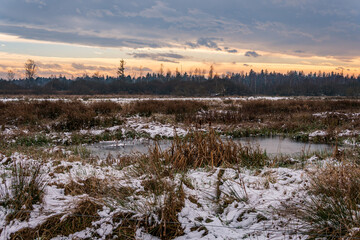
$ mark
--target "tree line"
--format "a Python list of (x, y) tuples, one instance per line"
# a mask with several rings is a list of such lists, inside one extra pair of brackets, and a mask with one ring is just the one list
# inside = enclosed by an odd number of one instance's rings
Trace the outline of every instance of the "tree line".
[(36, 64), (32, 61), (28, 60), (25, 64), (25, 79), (0, 79), (0, 94), (67, 94), (71, 95), (86, 94), (136, 94), (192, 96), (242, 95), (260, 95), (297, 96), (301, 95), (310, 96), (360, 96), (360, 76), (345, 76), (340, 73), (312, 73), (306, 74), (300, 71), (291, 71), (287, 73), (268, 72), (266, 69), (259, 72), (251, 70), (247, 73), (234, 73), (224, 74), (220, 76), (214, 73), (214, 69), (212, 65), (207, 77), (204, 71), (197, 71), (194, 73), (182, 73), (177, 70), (174, 75), (168, 71), (165, 75), (163, 70), (158, 73), (148, 73), (144, 76), (134, 77), (125, 74), (125, 61), (121, 59), (117, 77), (106, 76), (96, 73), (92, 76), (85, 75), (74, 79), (68, 79), (64, 76), (36, 77)]

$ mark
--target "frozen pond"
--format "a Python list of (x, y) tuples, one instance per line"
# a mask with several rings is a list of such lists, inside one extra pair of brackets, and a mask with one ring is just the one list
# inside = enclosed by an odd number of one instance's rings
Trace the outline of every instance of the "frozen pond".
[[(333, 146), (326, 144), (314, 144), (298, 142), (288, 138), (278, 137), (253, 137), (237, 139), (233, 140), (242, 144), (249, 144), (253, 146), (258, 146), (265, 151), (270, 156), (281, 155), (288, 155), (295, 156), (304, 153), (324, 152), (328, 152), (333, 150)], [(155, 142), (152, 140), (126, 140), (122, 141), (114, 141), (104, 142), (93, 144), (86, 147), (90, 150), (92, 154), (101, 158), (106, 158), (110, 153), (112, 156), (125, 155), (130, 155), (136, 153), (147, 153), (150, 146), (153, 146)], [(161, 140), (163, 141), (158, 141), (160, 148), (164, 150), (171, 146), (171, 140)]]

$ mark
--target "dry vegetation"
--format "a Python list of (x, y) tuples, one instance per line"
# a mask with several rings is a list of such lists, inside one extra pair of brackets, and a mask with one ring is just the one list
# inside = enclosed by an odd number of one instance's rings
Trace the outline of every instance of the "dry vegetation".
[(0, 189), (0, 204), (11, 211), (9, 213), (7, 216), (7, 221), (9, 222), (14, 219), (25, 220), (29, 218), (30, 212), (33, 208), (33, 205), (37, 203), (41, 203), (45, 188), (46, 184), (43, 178), (44, 174), (41, 170), (41, 164), (32, 162), (18, 162), (14, 161), (11, 170), (11, 180), (9, 183), (5, 183), (4, 187)]
[(80, 231), (92, 226), (93, 222), (100, 219), (100, 216), (96, 212), (102, 208), (102, 206), (88, 199), (84, 199), (76, 204), (73, 210), (67, 214), (62, 214), (54, 215), (50, 217), (44, 222), (35, 228), (24, 228), (17, 232), (11, 235), (10, 239), (16, 240), (29, 239), (39, 239), (49, 240), (55, 237), (60, 236), (69, 236), (69, 235)]
[(189, 168), (231, 166), (238, 164), (245, 167), (263, 167), (266, 163), (268, 159), (265, 153), (257, 147), (249, 145), (241, 145), (240, 143), (236, 143), (230, 140), (224, 141), (217, 135), (213, 129), (210, 129), (208, 133), (198, 132), (189, 133), (184, 139), (175, 138), (170, 149), (165, 152), (164, 155), (165, 162), (172, 164), (175, 169), (183, 170)]
[(304, 233), (314, 238), (322, 236), (327, 239), (358, 239), (360, 235), (359, 227), (360, 223), (360, 213), (359, 209), (360, 199), (360, 167), (359, 163), (360, 155), (358, 149), (354, 151), (350, 151), (351, 156), (343, 156), (335, 162), (330, 162), (323, 166), (316, 169), (308, 173), (309, 181), (307, 188), (309, 194), (308, 198), (296, 203), (286, 203), (286, 213), (291, 213), (293, 217), (301, 219), (303, 222), (302, 228)]
[[(71, 157), (62, 152), (44, 153), (51, 141), (44, 135), (18, 135), (12, 143), (0, 139), (0, 154), (9, 155), (16, 150), (50, 162), (53, 169), (50, 176), (68, 173), (72, 167), (60, 162), (80, 162), (84, 165), (93, 164), (98, 169), (103, 167), (108, 173), (115, 169), (126, 170), (127, 181), (138, 181), (137, 189), (132, 185), (121, 185), (116, 179), (108, 178), (103, 179), (93, 175), (83, 178), (71, 178), (65, 183), (57, 182), (52, 184), (63, 190), (66, 197), (80, 197), (68, 211), (47, 216), (42, 222), (33, 228), (25, 227), (12, 234), (10, 239), (50, 239), (57, 236), (67, 236), (92, 227), (91, 238), (99, 237), (96, 231), (102, 227), (94, 223), (102, 218), (98, 213), (107, 207), (111, 211), (117, 209), (109, 221), (115, 226), (105, 239), (135, 239), (138, 229), (161, 239), (171, 239), (186, 234), (186, 228), (179, 220), (179, 215), (187, 202), (203, 207), (194, 195), (187, 193), (195, 188), (187, 178), (187, 173), (201, 169), (207, 173), (216, 175), (216, 182), (211, 187), (215, 189), (208, 197), (214, 206), (217, 215), (221, 215), (229, 205), (247, 203), (249, 199), (245, 185), (240, 176), (241, 171), (252, 172), (255, 176), (264, 169), (284, 164), (282, 157), (271, 159), (260, 148), (247, 145), (242, 145), (231, 140), (222, 138), (218, 132), (209, 127), (207, 131), (191, 131), (184, 137), (175, 136), (169, 149), (162, 151), (157, 144), (149, 149), (147, 154), (130, 157), (109, 158), (103, 161), (91, 158), (88, 152), (80, 147), (71, 149)], [(130, 116), (138, 115), (147, 118), (157, 114), (170, 116), (178, 123), (201, 127), (208, 125), (215, 126), (235, 137), (259, 133), (264, 129), (277, 133), (297, 133), (303, 131), (325, 130), (332, 134), (343, 129), (356, 130), (360, 129), (360, 121), (356, 114), (360, 112), (360, 100), (331, 100), (309, 99), (307, 100), (287, 100), (271, 101), (267, 100), (239, 101), (228, 100), (215, 103), (196, 101), (160, 101), (152, 100), (120, 104), (107, 101), (88, 103), (77, 101), (42, 101), (0, 103), (0, 125), (27, 128), (36, 134), (43, 130), (59, 132), (101, 128), (120, 125)], [(334, 162), (309, 173), (308, 197), (290, 208), (296, 210), (292, 216), (302, 221), (305, 234), (316, 237), (323, 236), (331, 239), (360, 237), (358, 228), (360, 221), (359, 207), (360, 203), (360, 182), (359, 149), (351, 153), (334, 154)], [(11, 171), (11, 180), (0, 192), (1, 206), (7, 210), (7, 222), (28, 221), (35, 204), (42, 205), (45, 185), (40, 164), (14, 162), (10, 159), (4, 163)], [(86, 137), (72, 134), (72, 142), (78, 144), (100, 140), (110, 140), (116, 136)], [(232, 184), (226, 192), (224, 189), (229, 182), (224, 176), (226, 167), (237, 171), (236, 188)], [(276, 177), (264, 174), (264, 181), (258, 184), (268, 189), (278, 181)], [(206, 227), (200, 224), (192, 227), (190, 231), (202, 231), (203, 237), (209, 233)], [(236, 218), (239, 223), (245, 214), (251, 210), (245, 210)], [(266, 221), (266, 216), (257, 214), (257, 222)], [(211, 219), (203, 219), (199, 222), (211, 223)], [(329, 112), (320, 117), (313, 114)]]
[[(360, 101), (347, 99), (290, 99), (288, 100), (254, 100), (250, 101), (236, 100), (226, 100), (216, 103), (188, 100), (170, 100), (166, 101), (154, 100), (138, 101), (125, 104), (121, 104), (108, 101), (101, 101), (89, 103), (74, 100), (68, 101), (25, 101), (0, 103), (0, 124), (4, 130), (5, 125), (38, 130), (53, 130), (59, 132), (86, 129), (110, 127), (116, 125), (121, 125), (127, 117), (137, 115), (145, 117), (157, 114), (172, 116), (175, 122), (201, 127), (205, 125), (217, 125), (225, 132), (234, 137), (248, 136), (254, 134), (295, 134), (317, 130), (323, 130), (329, 132), (323, 141), (334, 141), (336, 137), (336, 132), (344, 129), (355, 130), (360, 128), (360, 119), (357, 115), (360, 111)], [(309, 140), (308, 137), (299, 136), (298, 140)], [(324, 116), (316, 116), (315, 113), (324, 113)]]

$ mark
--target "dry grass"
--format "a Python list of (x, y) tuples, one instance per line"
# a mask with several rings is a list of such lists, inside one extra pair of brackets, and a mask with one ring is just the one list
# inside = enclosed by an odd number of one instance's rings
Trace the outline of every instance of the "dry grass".
[(148, 100), (144, 101), (139, 101), (131, 103), (124, 107), (126, 113), (131, 115), (138, 114), (141, 116), (150, 116), (155, 113), (160, 113), (168, 115), (175, 114), (178, 121), (185, 120), (187, 114), (193, 114), (199, 111), (208, 109), (208, 104), (205, 102), (199, 101), (185, 100), (187, 101), (179, 100), (169, 100), (165, 101), (153, 100)]
[(44, 181), (40, 163), (30, 163), (18, 161), (19, 162), (13, 161), (11, 181), (9, 186), (5, 185), (5, 187), (1, 189), (0, 196), (1, 200), (0, 204), (11, 211), (6, 218), (8, 222), (14, 219), (25, 220), (29, 218), (29, 211), (33, 209), (33, 204), (41, 203), (44, 193), (44, 189), (46, 185), (45, 181)]
[(340, 164), (329, 165), (310, 174), (309, 198), (295, 206), (295, 215), (305, 222), (304, 227), (305, 233), (315, 237), (323, 235), (330, 239), (339, 239), (341, 238), (352, 239), (352, 237), (360, 238), (360, 232), (357, 230), (360, 225), (360, 211), (359, 207), (360, 201), (360, 165), (348, 162), (344, 162)]
[[(240, 126), (240, 130), (249, 129), (253, 130), (257, 129), (275, 133), (297, 133), (302, 131), (325, 130), (329, 132), (329, 138), (333, 138), (333, 133), (340, 129), (360, 129), (360, 123), (359, 118), (349, 116), (348, 113), (360, 113), (360, 101), (352, 99), (339, 99), (335, 100), (327, 99), (290, 99), (277, 101), (265, 100), (240, 101), (231, 100), (230, 102), (214, 104), (205, 101), (181, 100), (153, 100), (139, 101), (121, 105), (110, 101), (102, 101), (86, 104), (82, 102), (73, 100), (69, 101), (25, 101), (0, 103), (0, 125), (14, 125), (19, 127), (23, 126), (37, 130), (43, 129), (47, 126), (51, 126), (54, 131), (71, 131), (96, 127), (103, 127), (121, 124), (123, 117), (137, 114), (141, 116), (160, 115), (171, 117), (171, 121), (181, 122), (201, 126), (205, 124), (218, 124), (235, 125), (225, 127), (232, 131)], [(312, 114), (321, 112), (329, 112), (325, 117), (317, 117)]]
[(123, 199), (130, 196), (134, 193), (133, 189), (129, 187), (123, 187), (115, 186), (114, 181), (106, 179), (99, 179), (95, 177), (90, 177), (84, 180), (79, 180), (75, 181), (73, 180), (68, 184), (64, 186), (65, 195), (71, 195), (73, 196), (85, 194), (89, 195), (91, 197), (99, 199), (104, 198), (121, 198)]
[(178, 219), (178, 213), (183, 209), (184, 205), (185, 194), (181, 184), (177, 190), (175, 186), (169, 186), (164, 195), (164, 201), (160, 208), (156, 209), (155, 213), (157, 217), (155, 219), (153, 214), (149, 214), (145, 217), (145, 221), (142, 221), (142, 225), (145, 229), (145, 231), (152, 235), (164, 240), (168, 239), (172, 239), (176, 237), (184, 234), (181, 224)]
[(98, 102), (89, 104), (85, 104), (79, 101), (33, 101), (29, 102), (25, 101), (20, 101), (16, 102), (0, 102), (0, 125), (30, 126), (36, 129), (49, 123), (53, 129), (60, 131), (70, 131), (89, 128), (96, 126), (110, 126), (115, 122), (121, 122), (121, 120), (117, 118), (117, 116), (121, 110), (121, 106), (119, 104), (111, 102)]
[(69, 236), (69, 235), (80, 231), (92, 226), (92, 222), (94, 222), (100, 219), (100, 217), (97, 212), (99, 210), (103, 208), (89, 199), (85, 199), (77, 203), (73, 211), (67, 215), (63, 214), (54, 215), (50, 217), (44, 222), (40, 225), (35, 228), (24, 228), (16, 232), (11, 235), (10, 239), (18, 240), (29, 239), (40, 239), (49, 240), (57, 236)]
[(135, 163), (136, 168), (135, 172), (137, 176), (148, 174), (157, 178), (168, 177), (172, 178), (174, 173), (187, 171), (189, 169), (223, 167), (232, 167), (236, 165), (251, 168), (259, 168), (263, 167), (269, 163), (266, 153), (258, 147), (236, 143), (230, 139), (226, 140), (222, 140), (220, 136), (216, 134), (214, 130), (210, 129), (208, 133), (199, 131), (195, 131), (182, 138), (176, 136), (173, 141), (171, 146), (166, 150), (162, 151), (157, 144), (149, 149), (148, 154), (140, 156)]
[(247, 167), (262, 167), (266, 164), (267, 158), (264, 152), (258, 148), (254, 148), (249, 145), (241, 145), (240, 143), (236, 143), (231, 140), (224, 141), (217, 135), (213, 129), (210, 129), (208, 133), (199, 132), (194, 132), (190, 134), (183, 139), (176, 137), (169, 150), (165, 151), (164, 154), (165, 163), (171, 164), (174, 169), (184, 170), (190, 168), (208, 167), (231, 166), (238, 164)]
[(139, 222), (133, 218), (134, 214), (132, 213), (125, 213), (122, 212), (115, 214), (113, 218), (114, 223), (120, 222), (118, 224), (118, 225), (113, 231), (110, 235), (108, 235), (106, 239), (118, 239), (131, 240), (135, 240), (136, 238), (136, 231), (139, 225)]
[[(269, 131), (277, 132), (292, 133), (303, 131), (310, 131), (316, 129), (328, 130), (341, 129), (358, 129), (360, 126), (360, 120), (357, 118), (352, 118), (345, 114), (350, 113), (360, 113), (360, 100), (337, 100), (321, 99), (309, 100), (295, 99), (293, 100), (280, 100), (276, 101), (266, 100), (242, 101), (237, 101), (232, 104), (219, 109), (211, 109), (200, 114), (194, 115), (189, 115), (187, 121), (192, 123), (211, 124), (217, 123), (224, 124), (240, 124), (244, 128), (252, 129), (261, 128), (265, 128)], [(319, 118), (312, 114), (329, 111), (329, 114), (323, 118)], [(331, 114), (331, 112), (337, 112), (341, 114)]]

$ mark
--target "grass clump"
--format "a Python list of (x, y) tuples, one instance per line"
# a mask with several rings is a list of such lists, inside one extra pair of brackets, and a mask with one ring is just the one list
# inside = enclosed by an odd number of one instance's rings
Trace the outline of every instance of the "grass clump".
[(50, 145), (51, 143), (51, 139), (50, 139), (44, 135), (29, 136), (25, 135), (26, 136), (19, 136), (15, 141), (15, 145), (25, 146), (27, 147), (34, 146), (38, 147)]
[(7, 217), (8, 222), (14, 219), (24, 220), (28, 219), (31, 210), (33, 210), (33, 204), (41, 203), (44, 193), (44, 189), (46, 185), (43, 176), (44, 176), (41, 170), (41, 165), (37, 163), (31, 162), (13, 161), (11, 180), (9, 184), (5, 183), (4, 187), (1, 188), (0, 196), (1, 200), (1, 205), (7, 209), (11, 210)]
[(77, 203), (73, 211), (66, 215), (62, 214), (53, 215), (40, 225), (34, 228), (24, 228), (14, 233), (10, 237), (10, 239), (18, 240), (23, 239), (38, 239), (49, 240), (55, 237), (60, 236), (69, 236), (69, 235), (83, 230), (89, 227), (92, 227), (92, 222), (98, 221), (100, 217), (97, 212), (103, 208), (98, 204), (88, 199), (84, 199)]
[(348, 162), (343, 162), (342, 164), (334, 165), (330, 165), (311, 175), (309, 188), (310, 194), (309, 198), (298, 206), (296, 214), (305, 222), (305, 228), (310, 236), (326, 236), (330, 239), (336, 239), (345, 238), (350, 239), (353, 237), (360, 238), (360, 232), (358, 228), (360, 225), (360, 211), (359, 207), (360, 201), (360, 165)]
[(121, 212), (114, 215), (113, 219), (118, 225), (111, 234), (108, 239), (139, 239), (135, 237), (138, 228), (142, 231), (164, 240), (173, 239), (184, 234), (184, 230), (178, 219), (178, 214), (184, 206), (185, 194), (181, 185), (177, 187), (175, 184), (168, 184), (163, 191), (161, 196), (156, 195), (159, 190), (148, 189), (149, 192), (145, 202), (135, 204), (133, 207), (137, 208), (138, 212), (143, 212), (141, 215), (130, 212)]
[(156, 236), (163, 240), (168, 239), (172, 239), (176, 237), (184, 234), (183, 228), (180, 223), (177, 216), (184, 206), (185, 194), (181, 185), (177, 188), (173, 185), (168, 187), (164, 195), (162, 204), (151, 212), (145, 217), (145, 221), (142, 221), (143, 226), (145, 229), (145, 231), (154, 236)]
[(97, 177), (90, 177), (84, 180), (72, 181), (68, 184), (64, 186), (65, 195), (70, 195), (74, 196), (79, 195), (86, 194), (94, 198), (104, 198), (108, 197), (115, 198), (125, 198), (132, 195), (134, 191), (131, 187), (119, 187), (114, 185), (114, 183), (109, 180), (96, 178)]
[(239, 164), (245, 167), (264, 167), (268, 158), (264, 152), (258, 147), (253, 147), (250, 145), (243, 145), (239, 143), (236, 143), (231, 140), (222, 140), (220, 136), (216, 134), (214, 130), (210, 129), (209, 133), (205, 133), (198, 131), (190, 134), (181, 140), (178, 136), (175, 138), (170, 149), (164, 152), (164, 156), (165, 162), (172, 165), (174, 169), (184, 170), (190, 168), (208, 167), (231, 166), (235, 164)]

